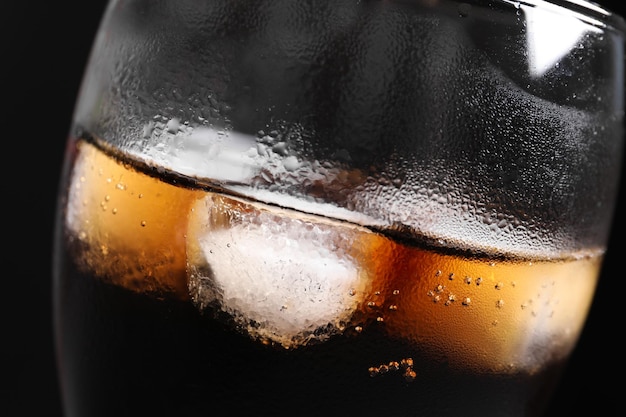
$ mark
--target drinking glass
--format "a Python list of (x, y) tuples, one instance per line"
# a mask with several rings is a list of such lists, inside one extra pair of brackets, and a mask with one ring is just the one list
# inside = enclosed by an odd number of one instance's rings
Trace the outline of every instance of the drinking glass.
[(623, 152), (624, 19), (599, 6), (580, 0), (397, 0), (110, 0), (98, 30), (76, 104), (60, 186), (54, 259), (54, 321), (63, 405), (67, 417), (255, 415), (290, 416), (541, 416), (578, 340), (592, 301), (611, 228)]

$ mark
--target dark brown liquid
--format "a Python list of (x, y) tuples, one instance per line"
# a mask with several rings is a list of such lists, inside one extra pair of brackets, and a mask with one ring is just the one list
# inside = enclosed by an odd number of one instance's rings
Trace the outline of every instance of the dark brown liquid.
[[(599, 257), (553, 262), (476, 259), (402, 244), (366, 229), (346, 233), (341, 222), (327, 221), (197, 189), (187, 188), (147, 175), (84, 142), (79, 142), (73, 171), (68, 179), (68, 200), (61, 213), (56, 256), (56, 316), (58, 355), (65, 409), (68, 417), (253, 415), (292, 416), (539, 416), (582, 324), (595, 283)], [(289, 222), (292, 216), (305, 223), (339, 230), (353, 245), (345, 249), (357, 265), (353, 303), (347, 317), (307, 333), (307, 343), (293, 337), (277, 319), (268, 318), (270, 333), (262, 333), (263, 325), (240, 305), (236, 309), (226, 296), (230, 284), (208, 275), (201, 277), (216, 286), (220, 295), (203, 299), (190, 283), (212, 265), (209, 251), (204, 252), (206, 265), (187, 265), (197, 247), (189, 241), (238, 228), (237, 213), (276, 222)], [(260, 264), (252, 265), (259, 280), (273, 278)], [(233, 252), (244, 265), (249, 257)], [(205, 224), (206, 211), (214, 215)], [(214, 228), (206, 232), (198, 224)]]

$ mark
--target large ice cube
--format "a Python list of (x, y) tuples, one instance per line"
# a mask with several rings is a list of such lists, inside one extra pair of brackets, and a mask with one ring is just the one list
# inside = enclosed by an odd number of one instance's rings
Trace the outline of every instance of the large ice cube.
[(344, 223), (326, 220), (268, 206), (254, 205), (215, 194), (211, 194), (196, 204), (190, 223), (188, 239), (190, 292), (196, 305), (203, 310), (209, 307), (220, 309), (230, 314), (238, 324), (252, 336), (290, 347), (316, 339), (325, 339), (345, 326), (358, 306), (362, 289), (368, 280), (366, 271), (359, 266), (362, 256), (358, 236), (363, 235), (363, 229)]

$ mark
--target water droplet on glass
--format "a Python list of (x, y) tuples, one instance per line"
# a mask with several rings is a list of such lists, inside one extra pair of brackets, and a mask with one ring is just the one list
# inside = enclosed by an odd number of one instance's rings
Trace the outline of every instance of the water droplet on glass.
[(458, 7), (458, 12), (459, 16), (464, 18), (469, 16), (471, 9), (471, 5), (466, 3), (460, 3)]

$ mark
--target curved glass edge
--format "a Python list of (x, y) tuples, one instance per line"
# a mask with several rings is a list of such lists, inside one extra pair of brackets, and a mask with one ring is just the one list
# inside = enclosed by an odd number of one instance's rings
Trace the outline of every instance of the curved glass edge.
[(511, 4), (518, 8), (521, 4), (529, 6), (550, 9), (562, 13), (568, 13), (584, 22), (604, 29), (617, 31), (626, 36), (626, 20), (621, 16), (606, 7), (594, 2), (585, 0), (500, 0), (506, 3)]

